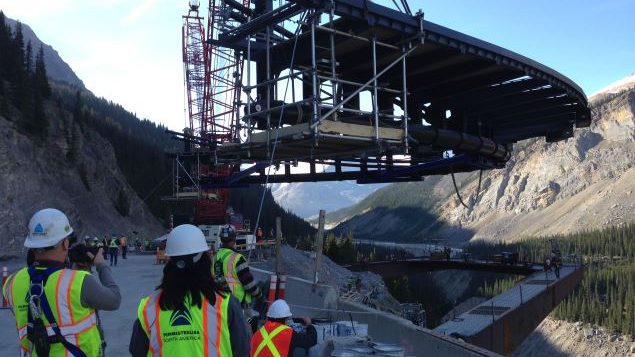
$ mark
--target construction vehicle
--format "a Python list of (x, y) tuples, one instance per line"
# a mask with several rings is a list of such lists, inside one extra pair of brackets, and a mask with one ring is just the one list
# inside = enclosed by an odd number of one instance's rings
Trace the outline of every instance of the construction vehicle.
[[(234, 213), (230, 213), (229, 224), (231, 224), (235, 227), (237, 235), (236, 240), (236, 250), (243, 250), (241, 251), (255, 249), (256, 239), (255, 235), (250, 230), (250, 221), (243, 218), (242, 214)], [(208, 245), (215, 251), (221, 248), (220, 232), (224, 224), (202, 224), (198, 226), (202, 231), (206, 239)]]

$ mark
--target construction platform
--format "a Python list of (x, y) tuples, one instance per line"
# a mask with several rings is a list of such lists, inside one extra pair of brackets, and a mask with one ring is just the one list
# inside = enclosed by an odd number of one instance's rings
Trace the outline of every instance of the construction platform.
[[(225, 64), (235, 66), (231, 75), (241, 80), (224, 82), (217, 90), (221, 93), (240, 93), (209, 119), (211, 127), (191, 128), (194, 135), (173, 133), (189, 143), (190, 152), (203, 157), (204, 164), (234, 166), (229, 179), (217, 178), (203, 183), (205, 188), (225, 187), (251, 183), (353, 180), (362, 183), (416, 181), (424, 176), (499, 168), (509, 159), (514, 143), (528, 138), (543, 137), (550, 143), (572, 137), (575, 128), (589, 126), (591, 118), (586, 96), (574, 82), (551, 68), (511, 51), (425, 20), (422, 12), (412, 15), (364, 0), (290, 0), (275, 4), (270, 0), (262, 0), (247, 8), (234, 1), (226, 2), (229, 19), (207, 43), (237, 60)], [(299, 162), (332, 165), (336, 172), (297, 173), (290, 168)], [(271, 165), (285, 168), (283, 173), (267, 176), (263, 169)], [(222, 128), (222, 133), (215, 133), (213, 128)]]

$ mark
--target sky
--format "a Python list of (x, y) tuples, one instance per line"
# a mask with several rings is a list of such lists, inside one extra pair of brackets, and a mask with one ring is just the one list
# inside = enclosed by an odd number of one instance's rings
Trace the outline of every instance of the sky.
[[(54, 47), (93, 93), (118, 103), (141, 118), (146, 118), (180, 131), (185, 125), (185, 110), (183, 72), (181, 58), (181, 19), (188, 7), (188, 0), (53, 0), (0, 0), (0, 8), (8, 17), (22, 21), (31, 27), (42, 41)], [(551, 67), (578, 83), (588, 95), (612, 83), (635, 72), (635, 0), (518, 0), (514, 1), (494, 0), (408, 0), (412, 10), (423, 9), (427, 20), (512, 50)], [(388, 6), (388, 0), (377, 1)]]

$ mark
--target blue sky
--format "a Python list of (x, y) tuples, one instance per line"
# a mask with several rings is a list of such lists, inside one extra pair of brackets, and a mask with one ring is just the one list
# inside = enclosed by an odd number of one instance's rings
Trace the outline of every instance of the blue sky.
[[(187, 9), (187, 0), (100, 0), (96, 1), (64, 0), (0, 0), (0, 7), (8, 17), (16, 18), (30, 25), (41, 39), (55, 48), (94, 93), (119, 103), (141, 117), (165, 124), (179, 131), (184, 125), (184, 95), (181, 56), (181, 17)], [(515, 51), (549, 66), (573, 79), (589, 94), (635, 71), (635, 0), (551, 0), (514, 1), (492, 0), (429, 0), (421, 1), (409, 0), (413, 12), (422, 7), (426, 14), (426, 19)], [(385, 5), (391, 2), (382, 0)]]

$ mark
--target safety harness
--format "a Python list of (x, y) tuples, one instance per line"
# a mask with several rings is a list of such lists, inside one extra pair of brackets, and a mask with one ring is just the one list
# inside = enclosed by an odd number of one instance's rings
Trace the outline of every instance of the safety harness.
[[(49, 267), (43, 270), (36, 269), (35, 267), (29, 267), (28, 271), (31, 283), (28, 296), (29, 304), (28, 312), (27, 335), (29, 339), (34, 346), (38, 356), (48, 357), (51, 343), (60, 343), (75, 357), (86, 357), (86, 354), (78, 347), (67, 341), (62, 334), (53, 314), (44, 290), (44, 284), (50, 275), (63, 268), (57, 267)], [(49, 337), (42, 319), (42, 314), (45, 316), (55, 334)]]

